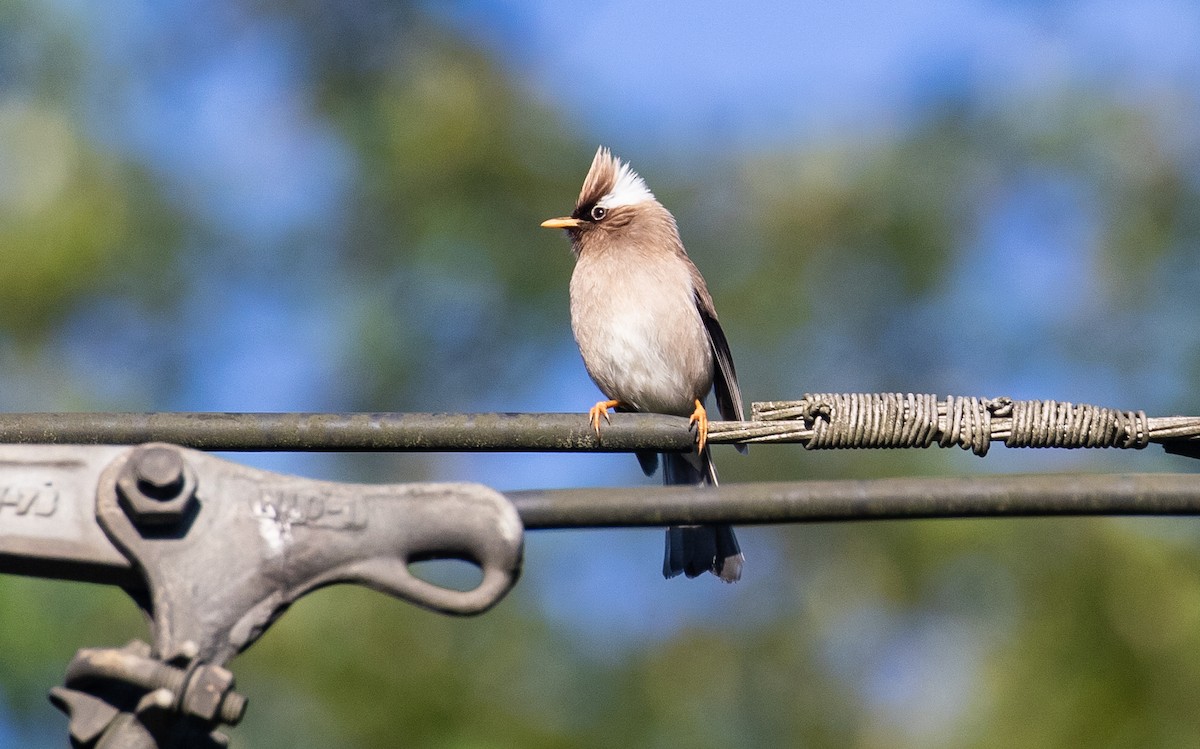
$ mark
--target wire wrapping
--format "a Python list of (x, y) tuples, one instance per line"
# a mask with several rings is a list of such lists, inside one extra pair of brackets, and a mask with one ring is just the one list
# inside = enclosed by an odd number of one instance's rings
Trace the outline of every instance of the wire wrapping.
[(754, 422), (798, 421), (803, 424), (807, 439), (802, 441), (807, 449), (899, 448), (928, 447), (936, 443), (942, 447), (957, 446), (981, 456), (986, 455), (993, 439), (1001, 439), (1009, 447), (1101, 448), (1112, 447), (1142, 449), (1151, 442), (1151, 423), (1143, 411), (1124, 411), (1091, 405), (1049, 400), (1022, 400), (952, 396), (941, 399), (931, 394), (895, 393), (806, 394), (801, 400), (753, 403)]

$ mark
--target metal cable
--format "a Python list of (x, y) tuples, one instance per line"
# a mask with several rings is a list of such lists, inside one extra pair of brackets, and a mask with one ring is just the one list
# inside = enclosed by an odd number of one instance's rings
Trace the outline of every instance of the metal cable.
[[(652, 414), (614, 413), (597, 436), (582, 413), (179, 413), (0, 413), (0, 443), (83, 444), (136, 444), (159, 441), (213, 451), (453, 451), (622, 452), (645, 450), (684, 452), (695, 448), (695, 437), (687, 418)], [(1016, 401), (1009, 398), (946, 397), (924, 394), (811, 394), (798, 401), (754, 402), (751, 421), (709, 421), (709, 441), (714, 444), (801, 443), (808, 449), (943, 447), (957, 446), (984, 456), (994, 440), (1011, 447), (1105, 447), (1142, 448), (1151, 442), (1162, 443), (1168, 451), (1200, 457), (1200, 417), (1147, 417), (1142, 411), (1124, 411), (1056, 401)]]
[(714, 523), (753, 524), (894, 519), (1111, 515), (1200, 515), (1200, 477), (1194, 474), (1049, 474), (1020, 476), (997, 475), (788, 482), (725, 483), (720, 486), (610, 487), (585, 489), (512, 491), (505, 494), (515, 505), (527, 529), (624, 527)]

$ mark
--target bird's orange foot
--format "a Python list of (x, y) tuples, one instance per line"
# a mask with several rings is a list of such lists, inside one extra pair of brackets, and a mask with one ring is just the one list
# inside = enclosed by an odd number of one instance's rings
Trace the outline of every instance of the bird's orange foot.
[(588, 410), (589, 420), (598, 437), (600, 433), (600, 421), (602, 417), (606, 422), (611, 421), (607, 409), (614, 408), (620, 405), (620, 401), (616, 400), (607, 400), (598, 402)]
[(689, 420), (689, 424), (697, 426), (697, 432), (698, 452), (702, 452), (706, 446), (708, 431), (708, 419), (706, 411), (701, 401), (697, 398), (695, 401), (695, 409)]

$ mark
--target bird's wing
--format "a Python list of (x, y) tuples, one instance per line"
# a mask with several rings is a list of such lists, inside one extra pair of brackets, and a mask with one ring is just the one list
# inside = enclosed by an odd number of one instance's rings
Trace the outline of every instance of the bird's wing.
[(716, 365), (714, 376), (714, 387), (719, 410), (723, 419), (744, 421), (744, 414), (741, 396), (731, 352), (727, 339), (718, 321), (710, 295), (698, 286), (695, 296), (698, 311), (705, 326), (712, 348)]

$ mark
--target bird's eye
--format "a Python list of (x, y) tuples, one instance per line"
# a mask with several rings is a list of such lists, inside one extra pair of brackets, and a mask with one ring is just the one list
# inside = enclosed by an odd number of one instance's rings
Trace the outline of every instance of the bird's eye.
[(592, 208), (590, 212), (591, 218), (596, 221), (602, 220), (607, 215), (607, 211), (604, 207), (597, 205)]

